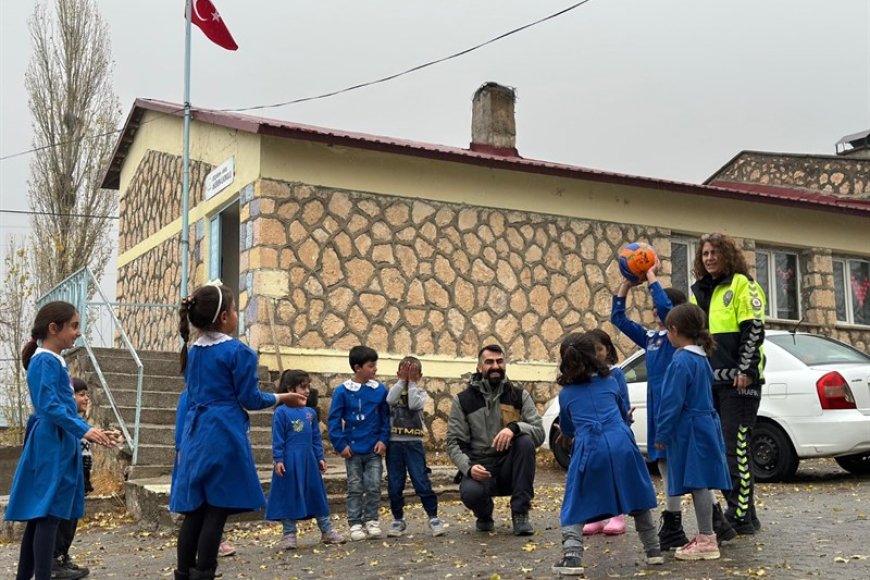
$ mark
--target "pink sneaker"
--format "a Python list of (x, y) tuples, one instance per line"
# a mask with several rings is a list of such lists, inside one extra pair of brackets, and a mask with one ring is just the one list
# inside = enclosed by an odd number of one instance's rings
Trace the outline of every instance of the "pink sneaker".
[(715, 534), (708, 535), (698, 534), (686, 545), (676, 550), (675, 558), (679, 560), (686, 560), (690, 561), (720, 559), (720, 554)]
[(233, 545), (225, 541), (220, 543), (218, 553), (218, 557), (228, 557), (233, 555), (237, 552)]
[(610, 519), (604, 527), (602, 532), (606, 535), (620, 535), (625, 533), (625, 523), (623, 514)]
[(604, 530), (607, 520), (600, 520), (602, 521), (593, 522), (585, 524), (581, 533), (585, 536), (595, 535), (600, 533)]

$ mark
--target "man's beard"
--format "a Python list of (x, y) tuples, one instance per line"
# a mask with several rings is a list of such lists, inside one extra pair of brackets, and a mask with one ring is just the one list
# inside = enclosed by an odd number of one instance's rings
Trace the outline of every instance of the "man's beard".
[(492, 370), (488, 371), (486, 375), (486, 379), (492, 384), (498, 383), (504, 379), (504, 372), (500, 370)]

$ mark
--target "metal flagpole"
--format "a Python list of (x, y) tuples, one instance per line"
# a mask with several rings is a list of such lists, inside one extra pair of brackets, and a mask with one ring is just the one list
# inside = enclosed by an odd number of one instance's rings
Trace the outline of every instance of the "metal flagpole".
[(196, 0), (185, 0), (185, 52), (184, 75), (184, 111), (183, 134), (183, 173), (182, 196), (181, 271), (181, 286), (180, 293), (182, 299), (188, 295), (189, 241), (189, 185), (190, 176), (189, 141), (191, 109), (190, 104), (190, 70), (192, 2)]

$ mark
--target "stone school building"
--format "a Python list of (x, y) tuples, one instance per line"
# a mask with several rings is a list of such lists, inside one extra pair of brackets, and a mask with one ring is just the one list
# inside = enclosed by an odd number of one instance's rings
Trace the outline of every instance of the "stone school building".
[[(237, 291), (241, 334), (271, 370), (301, 368), (313, 373), (323, 395), (348, 375), (347, 349), (362, 342), (381, 352), (380, 377), (389, 382), (401, 357), (411, 353), (421, 358), (431, 400), (427, 415), (432, 440), (442, 441), (451, 398), (474, 368), (477, 349), (490, 342), (503, 345), (509, 357), (508, 376), (525, 383), (541, 406), (556, 392), (553, 383), (560, 340), (569, 332), (600, 327), (616, 334), (609, 322), (611, 297), (621, 280), (615, 256), (629, 241), (649, 241), (662, 257), (662, 282), (685, 288), (692, 282), (691, 265), (698, 235), (719, 230), (739, 239), (771, 300), (770, 327), (800, 328), (835, 336), (867, 351), (870, 340), (870, 318), (859, 285), (870, 274), (870, 159), (845, 160), (855, 172), (832, 171), (851, 184), (848, 193), (780, 184), (749, 186), (754, 172), (723, 169), (712, 184), (698, 185), (627, 175), (523, 158), (516, 148), (512, 90), (487, 83), (473, 97), (472, 143), (465, 149), (309, 126), (240, 114), (194, 109), (191, 122), (190, 289), (216, 277)], [(120, 207), (117, 301), (124, 303), (176, 303), (179, 297), (180, 271), (182, 116), (179, 104), (140, 99), (133, 105), (103, 185), (118, 190)], [(160, 309), (121, 309), (122, 321), (138, 348), (173, 350), (177, 347), (177, 315)], [(629, 316), (652, 325), (651, 304), (644, 291), (630, 294)], [(634, 349), (624, 337), (616, 337), (624, 356)]]

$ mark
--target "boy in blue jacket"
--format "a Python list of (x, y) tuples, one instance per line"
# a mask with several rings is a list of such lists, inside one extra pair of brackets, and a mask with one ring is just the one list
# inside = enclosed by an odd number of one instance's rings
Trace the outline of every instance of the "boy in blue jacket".
[(383, 461), (390, 435), (390, 411), (386, 400), (387, 388), (376, 380), (378, 353), (372, 349), (361, 345), (350, 349), (349, 362), (354, 374), (352, 378), (337, 387), (334, 391), (328, 419), (329, 438), (336, 451), (345, 459), (347, 472), (347, 509), (351, 541), (357, 541), (381, 536), (378, 513), (383, 475)]

